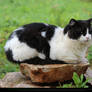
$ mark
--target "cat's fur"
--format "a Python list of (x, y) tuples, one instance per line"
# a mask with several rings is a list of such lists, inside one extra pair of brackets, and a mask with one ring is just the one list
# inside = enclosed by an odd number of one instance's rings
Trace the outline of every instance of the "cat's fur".
[(86, 52), (88, 48), (92, 43), (92, 19), (86, 20), (79, 20), (71, 19), (69, 23), (68, 24), (64, 29), (60, 27), (48, 24), (40, 23), (35, 23), (27, 24), (15, 30), (10, 36), (4, 48), (5, 48), (5, 52), (8, 59), (10, 61), (17, 63), (23, 63), (38, 64), (42, 65), (47, 64), (52, 64), (69, 63), (77, 63), (81, 61), (82, 61), (86, 62), (87, 60), (85, 57)]

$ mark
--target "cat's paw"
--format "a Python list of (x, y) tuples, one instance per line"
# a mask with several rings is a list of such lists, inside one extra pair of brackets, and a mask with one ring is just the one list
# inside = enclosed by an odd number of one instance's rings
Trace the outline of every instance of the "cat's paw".
[(81, 59), (81, 63), (89, 63), (88, 60), (89, 59), (83, 58)]

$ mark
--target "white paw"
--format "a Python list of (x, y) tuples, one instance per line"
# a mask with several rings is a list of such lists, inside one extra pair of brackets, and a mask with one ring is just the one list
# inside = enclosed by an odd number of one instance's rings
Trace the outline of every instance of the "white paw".
[(81, 61), (81, 63), (89, 63), (87, 59), (86, 58), (82, 58)]
[(45, 59), (46, 57), (44, 54), (40, 53), (39, 52), (38, 57), (42, 58), (40, 59)]

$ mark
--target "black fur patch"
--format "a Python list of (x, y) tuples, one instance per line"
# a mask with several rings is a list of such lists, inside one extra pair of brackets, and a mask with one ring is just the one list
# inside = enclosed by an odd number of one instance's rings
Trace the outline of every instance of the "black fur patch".
[(9, 49), (6, 51), (5, 52), (6, 56), (9, 61), (15, 63), (19, 63), (19, 62), (14, 60), (13, 57), (12, 51)]
[(45, 30), (46, 30), (46, 38), (47, 40), (51, 40), (52, 37), (55, 31), (55, 27), (56, 29), (57, 27), (53, 25), (49, 25)]
[(12, 56), (12, 52), (9, 48), (5, 53), (6, 53), (7, 58), (11, 61), (13, 60)]
[(39, 58), (40, 57), (34, 57), (36, 58), (32, 58), (28, 60), (26, 60), (22, 62), (19, 63), (25, 63), (37, 65), (42, 65), (55, 64), (68, 64), (63, 61), (55, 60), (48, 59), (44, 60)]

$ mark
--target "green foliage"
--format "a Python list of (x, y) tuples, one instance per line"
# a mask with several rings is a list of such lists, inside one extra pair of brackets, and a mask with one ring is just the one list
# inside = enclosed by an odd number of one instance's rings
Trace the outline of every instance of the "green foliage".
[(74, 86), (72, 83), (68, 84), (62, 84), (64, 85), (59, 84), (61, 85), (56, 87), (59, 88), (88, 88), (88, 86), (86, 84), (88, 83), (89, 79), (86, 79), (84, 82), (83, 79), (84, 77), (82, 73), (79, 77), (78, 75), (75, 71), (73, 74), (73, 79), (72, 77), (74, 84)]
[(83, 83), (83, 78), (84, 78), (82, 73), (79, 78), (78, 74), (75, 72), (73, 74), (73, 80), (75, 84), (75, 87), (78, 88), (87, 88), (89, 87), (85, 84), (88, 83), (89, 80), (87, 78)]
[[(71, 18), (80, 19), (87, 19), (92, 17), (92, 4), (91, 0), (44, 0), (46, 1), (42, 0), (0, 0), (0, 78), (2, 78), (2, 76), (8, 72), (17, 71), (19, 71), (19, 67), (18, 66), (11, 63), (6, 59), (3, 46), (4, 48), (5, 43), (7, 40), (12, 31), (19, 27), (19, 26), (33, 22), (42, 22), (57, 25), (63, 27), (68, 23)], [(89, 51), (88, 58), (91, 63), (92, 57), (92, 47)]]
[(60, 86), (55, 87), (58, 88), (73, 88), (73, 87), (72, 83), (68, 84), (65, 84), (61, 85), (60, 83)]

